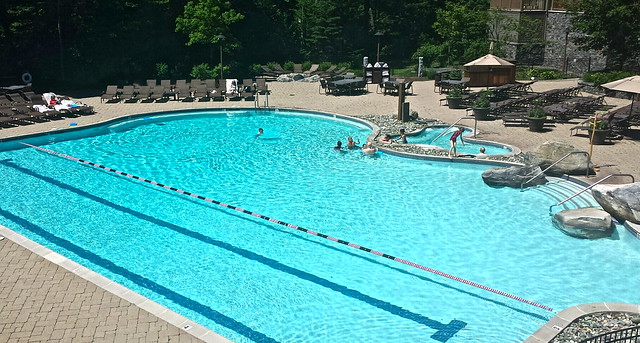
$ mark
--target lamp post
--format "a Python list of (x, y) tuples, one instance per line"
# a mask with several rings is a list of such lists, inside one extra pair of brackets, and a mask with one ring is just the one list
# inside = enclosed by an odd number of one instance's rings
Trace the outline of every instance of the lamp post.
[(377, 37), (377, 57), (376, 62), (379, 62), (380, 60), (380, 37), (383, 36), (383, 33), (379, 31), (374, 35)]
[(223, 57), (222, 49), (223, 51), (222, 42), (226, 37), (223, 35), (221, 34), (217, 36), (219, 45), (220, 45), (219, 50), (220, 48), (220, 79), (222, 79), (224, 78), (223, 73), (223, 61), (222, 57)]

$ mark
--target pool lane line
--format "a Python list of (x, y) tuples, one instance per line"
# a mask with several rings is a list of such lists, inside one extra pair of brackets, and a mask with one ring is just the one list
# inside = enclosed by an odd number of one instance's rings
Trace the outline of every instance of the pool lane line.
[(169, 190), (221, 206), (281, 225), (316, 236), (323, 238), (357, 249), (404, 264), (422, 270), (456, 281), (487, 291), (515, 300), (549, 311), (553, 311), (553, 308), (534, 302), (512, 294), (508, 293), (471, 281), (449, 274), (406, 260), (362, 246), (336, 238), (295, 225), (272, 218), (247, 210), (193, 193), (150, 180), (88, 161), (71, 156), (48, 149), (32, 145), (24, 142), (19, 143), (54, 155), (55, 155), (105, 170), (120, 175), (148, 183)]

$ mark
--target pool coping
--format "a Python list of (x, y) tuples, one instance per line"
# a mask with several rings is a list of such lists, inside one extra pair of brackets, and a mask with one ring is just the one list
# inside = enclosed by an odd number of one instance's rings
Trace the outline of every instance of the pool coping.
[(140, 308), (197, 338), (205, 342), (216, 343), (232, 343), (232, 341), (215, 332), (156, 302), (86, 267), (0, 224), (0, 236), (10, 240), (26, 249), (50, 262), (63, 268), (75, 275), (120, 298)]
[(535, 343), (550, 342), (567, 327), (576, 320), (587, 315), (608, 312), (620, 312), (640, 314), (640, 305), (624, 303), (614, 303), (602, 302), (600, 303), (590, 303), (573, 306), (563, 310), (557, 314), (522, 343)]

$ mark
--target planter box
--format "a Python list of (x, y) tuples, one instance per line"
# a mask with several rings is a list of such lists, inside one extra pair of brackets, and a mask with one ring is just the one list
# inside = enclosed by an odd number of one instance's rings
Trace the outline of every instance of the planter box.
[(459, 109), (463, 108), (462, 105), (462, 100), (464, 100), (460, 97), (447, 97), (447, 104), (450, 109)]
[(589, 138), (593, 137), (592, 143), (595, 145), (602, 145), (606, 144), (606, 140), (609, 134), (609, 130), (588, 130)]
[(474, 117), (477, 118), (475, 119), (481, 121), (488, 120), (489, 118), (490, 110), (492, 109), (488, 108), (472, 108)]
[(546, 121), (546, 118), (536, 118), (528, 117), (528, 120), (529, 130), (535, 132), (543, 132), (544, 130), (544, 125)]

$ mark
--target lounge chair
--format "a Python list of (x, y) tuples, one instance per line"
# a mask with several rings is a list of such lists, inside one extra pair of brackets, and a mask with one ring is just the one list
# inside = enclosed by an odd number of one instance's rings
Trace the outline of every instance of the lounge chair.
[(321, 75), (326, 77), (327, 76), (332, 76), (334, 71), (337, 67), (336, 65), (331, 65), (329, 68), (319, 73), (321, 74)]
[(340, 75), (346, 72), (348, 69), (347, 67), (343, 67), (339, 69), (338, 69), (333, 72), (334, 75)]
[(302, 70), (302, 64), (294, 64), (293, 73), (296, 73), (301, 74), (305, 71)]
[[(215, 87), (211, 92), (211, 99), (214, 101), (224, 101), (225, 99), (226, 86), (221, 83)], [(223, 81), (225, 80), (221, 80), (221, 82)]]
[(175, 89), (176, 95), (178, 100), (182, 99), (183, 102), (189, 102), (194, 100), (194, 98), (191, 93), (191, 91), (185, 82), (184, 84), (177, 85), (176, 91)]
[(139, 100), (142, 102), (144, 102), (149, 99), (149, 98), (151, 94), (150, 86), (146, 85), (148, 86), (141, 86), (134, 91), (136, 101)]
[(118, 89), (116, 85), (108, 85), (105, 91), (101, 96), (101, 101), (102, 103), (105, 99), (107, 103), (119, 102), (121, 100), (118, 96)]
[(261, 95), (270, 94), (270, 92), (266, 83), (266, 80), (263, 78), (257, 78), (256, 81), (256, 92), (260, 94)]
[(137, 102), (137, 99), (135, 97), (135, 89), (133, 85), (126, 85), (128, 86), (123, 86), (122, 90), (120, 94), (120, 98), (124, 100), (125, 103), (128, 103)]
[(279, 74), (275, 71), (271, 69), (267, 66), (263, 65), (261, 65), (261, 69), (263, 70), (262, 75), (264, 76), (276, 78)]
[(148, 79), (147, 82), (147, 86), (151, 87), (149, 88), (153, 88), (157, 85), (157, 81), (154, 79)]
[(165, 90), (164, 86), (158, 85), (154, 86), (156, 87), (150, 88), (150, 94), (148, 98), (148, 101), (153, 102), (160, 102), (165, 100), (166, 99), (164, 96)]
[(225, 83), (226, 83), (226, 88), (225, 97), (231, 101), (237, 101), (242, 100), (240, 93), (241, 90), (239, 88), (237, 79), (227, 79)]
[(316, 74), (319, 67), (319, 64), (312, 64), (308, 71), (304, 71), (304, 74), (308, 76)]
[(254, 84), (256, 83), (252, 80), (254, 79), (243, 79), (241, 89), (244, 91), (248, 91), (254, 93), (255, 93), (255, 89)]
[(278, 63), (274, 64), (275, 73), (284, 74), (289, 74), (292, 72), (288, 70), (286, 70), (279, 64)]
[(196, 99), (196, 98), (201, 102), (210, 101), (211, 99), (207, 85), (201, 83), (196, 86), (194, 91), (193, 94), (193, 98)]
[(204, 83), (204, 81), (200, 79), (191, 79), (189, 83), (190, 88), (194, 89), (198, 86)]

